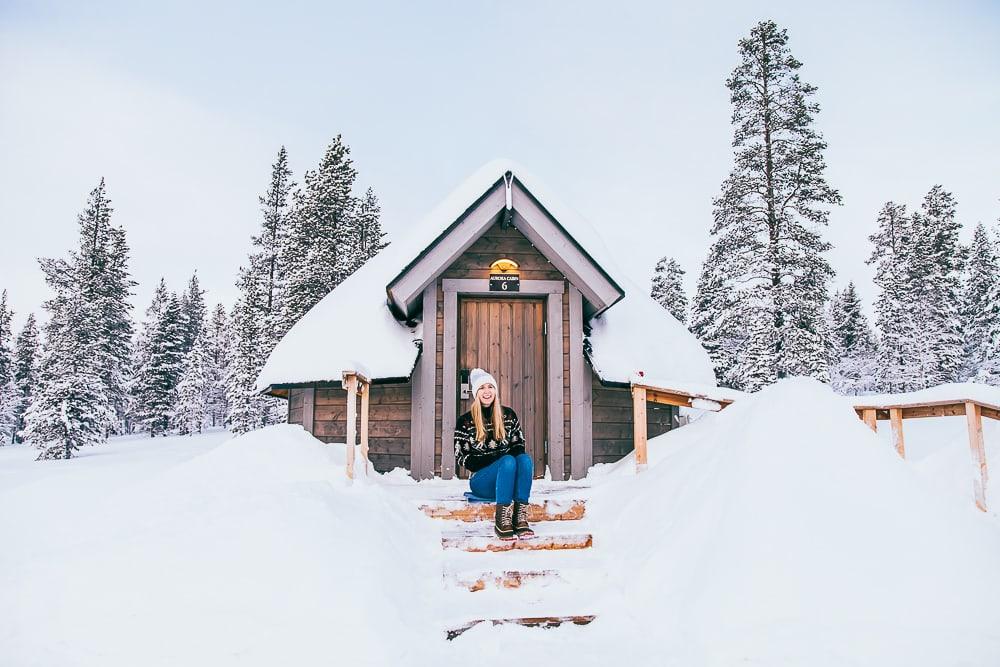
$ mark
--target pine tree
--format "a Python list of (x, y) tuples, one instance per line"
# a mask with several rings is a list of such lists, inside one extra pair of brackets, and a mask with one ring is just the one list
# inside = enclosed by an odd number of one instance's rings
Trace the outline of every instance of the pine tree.
[(114, 410), (109, 400), (102, 372), (106, 370), (102, 365), (101, 342), (97, 334), (100, 329), (101, 304), (87, 297), (88, 266), (81, 267), (74, 255), (72, 263), (58, 259), (44, 259), (40, 261), (47, 282), (56, 294), (43, 305), (49, 314), (38, 375), (37, 390), (25, 415), (24, 439), (41, 449), (38, 459), (69, 459), (81, 446), (97, 444), (105, 440), (108, 424), (114, 420)]
[(204, 299), (204, 291), (200, 287), (196, 272), (189, 281), (187, 289), (181, 296), (181, 307), (183, 315), (183, 328), (184, 332), (182, 349), (185, 355), (193, 348), (194, 343), (204, 324), (206, 313), (206, 307)]
[(209, 394), (211, 383), (209, 357), (205, 332), (199, 332), (190, 351), (185, 355), (183, 369), (176, 391), (176, 402), (173, 409), (171, 422), (174, 429), (182, 435), (202, 432), (210, 420)]
[(126, 408), (127, 382), (133, 332), (130, 297), (135, 283), (130, 276), (128, 266), (128, 248), (124, 230), (111, 224), (112, 206), (105, 189), (105, 183), (103, 179), (90, 194), (86, 207), (78, 219), (80, 227), (80, 249), (74, 260), (81, 278), (84, 297), (98, 309), (96, 329), (93, 333), (97, 340), (97, 364), (107, 398), (112, 408), (111, 417), (105, 425), (107, 432), (121, 432), (121, 420)]
[[(172, 409), (176, 400), (176, 391), (183, 368), (184, 320), (180, 298), (174, 293), (170, 293), (160, 307), (155, 323), (148, 331), (149, 338), (146, 342), (146, 357), (136, 375), (135, 398), (135, 414), (139, 428), (154, 437), (169, 432)], [(154, 299), (154, 305), (160, 298), (158, 294)]]
[(347, 276), (354, 272), (383, 249), (390, 244), (385, 239), (387, 234), (382, 230), (381, 221), (381, 208), (373, 189), (369, 187), (362, 198), (356, 200), (356, 207), (352, 217), (353, 231), (349, 252), (353, 255), (353, 260), (349, 262), (349, 269)]
[(742, 320), (749, 340), (728, 373), (737, 386), (754, 391), (768, 381), (790, 375), (805, 375), (827, 380), (824, 307), (833, 270), (822, 255), (832, 247), (818, 233), (829, 217), (828, 206), (841, 203), (840, 194), (826, 183), (823, 153), (827, 144), (812, 125), (820, 106), (811, 100), (817, 88), (800, 80), (798, 71), (802, 64), (789, 53), (787, 32), (769, 21), (758, 23), (739, 45), (741, 62), (727, 81), (733, 107), (735, 165), (714, 204), (713, 246), (711, 274), (723, 281), (717, 289), (730, 294), (716, 301), (731, 312), (712, 316), (716, 320)]
[[(271, 181), (265, 194), (259, 197), (259, 201), (263, 218), (260, 235), (252, 237), (253, 253), (256, 257), (256, 264), (263, 273), (264, 291), (266, 295), (265, 306), (268, 313), (281, 313), (283, 309), (283, 289), (286, 278), (282, 254), (288, 243), (292, 220), (290, 196), (295, 187), (288, 163), (287, 150), (282, 146), (272, 167)], [(296, 249), (289, 247), (284, 251), (290, 256), (294, 255)]]
[(831, 302), (830, 313), (829, 362), (831, 370), (831, 384), (837, 393), (855, 395), (876, 391), (876, 345), (873, 331), (865, 314), (854, 284), (850, 282), (844, 290), (836, 292)]
[(746, 347), (746, 328), (739, 325), (737, 318), (737, 305), (734, 301), (734, 292), (726, 288), (723, 262), (719, 252), (720, 245), (718, 240), (711, 244), (699, 277), (695, 298), (692, 304), (691, 329), (708, 353), (713, 364), (717, 381), (721, 386), (741, 387), (741, 379), (736, 375), (738, 354)]
[(206, 374), (208, 378), (207, 398), (208, 422), (211, 427), (222, 426), (225, 422), (228, 409), (226, 386), (230, 353), (230, 337), (228, 320), (224, 306), (218, 303), (206, 328)]
[(965, 334), (966, 364), (962, 377), (990, 384), (1000, 384), (1000, 366), (997, 353), (1000, 342), (1000, 259), (995, 245), (984, 225), (980, 222), (975, 229), (967, 266), (961, 309), (962, 329)]
[(34, 314), (30, 312), (16, 340), (15, 349), (14, 380), (16, 385), (18, 401), (15, 416), (15, 442), (20, 442), (24, 439), (21, 433), (25, 426), (24, 415), (31, 406), (37, 381), (40, 350), (39, 351), (38, 331)]
[(11, 324), (13, 313), (8, 306), (6, 289), (0, 295), (0, 446), (14, 441), (17, 430), (18, 414), (20, 398), (16, 383), (15, 372), (15, 359), (14, 355)]
[(686, 324), (688, 303), (683, 286), (684, 271), (674, 259), (665, 256), (658, 261), (655, 268), (650, 295), (676, 318), (680, 322)]
[(352, 269), (353, 255), (349, 251), (352, 233), (352, 216), (355, 206), (352, 190), (356, 176), (348, 147), (339, 134), (330, 145), (317, 169), (307, 171), (304, 178), (306, 189), (295, 192), (292, 220), (288, 234), (282, 246), (280, 261), (284, 266), (286, 282), (282, 305), (284, 309), (280, 331), (285, 332), (313, 306), (340, 283)]
[(961, 291), (961, 275), (967, 251), (959, 242), (960, 225), (956, 219), (956, 203), (953, 196), (936, 184), (925, 197), (919, 213), (914, 213), (911, 222), (912, 237), (909, 255), (908, 279), (915, 298), (915, 311), (932, 358), (924, 380), (925, 386), (957, 381), (961, 374), (965, 353), (959, 310)]

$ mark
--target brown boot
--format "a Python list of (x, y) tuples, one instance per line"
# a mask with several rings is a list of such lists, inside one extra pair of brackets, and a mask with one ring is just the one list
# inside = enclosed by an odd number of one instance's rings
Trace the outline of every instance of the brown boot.
[(528, 504), (515, 501), (513, 505), (514, 522), (513, 527), (514, 533), (519, 537), (529, 537), (534, 535), (533, 531), (530, 527), (527, 521), (527, 516)]
[(495, 525), (494, 527), (497, 537), (503, 540), (510, 540), (514, 538), (513, 517), (513, 503), (502, 505), (498, 503), (495, 510)]

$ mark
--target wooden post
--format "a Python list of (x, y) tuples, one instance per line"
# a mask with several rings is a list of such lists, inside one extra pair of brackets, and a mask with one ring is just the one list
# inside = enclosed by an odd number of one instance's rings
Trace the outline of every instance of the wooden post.
[(369, 455), (369, 409), (370, 383), (367, 381), (361, 383), (361, 415), (360, 438), (362, 464), (364, 468), (364, 477), (368, 477), (368, 470), (370, 466)]
[(903, 430), (902, 408), (890, 408), (890, 416), (892, 431), (894, 445), (897, 452), (901, 458), (905, 459), (905, 452)]
[(872, 430), (877, 432), (877, 426), (876, 409), (864, 409), (863, 412), (863, 420)]
[(637, 473), (647, 469), (647, 425), (646, 402), (646, 388), (639, 386), (632, 386), (634, 442), (636, 469)]
[(983, 439), (982, 414), (980, 406), (972, 401), (965, 401), (965, 408), (969, 440), (974, 465), (976, 469), (973, 480), (975, 502), (978, 509), (985, 512), (987, 508), (986, 501), (986, 493), (988, 481), (988, 472)]
[(354, 464), (355, 452), (357, 412), (357, 391), (358, 379), (356, 375), (347, 373), (344, 377), (344, 385), (347, 391), (346, 438), (346, 472), (349, 479), (354, 479)]

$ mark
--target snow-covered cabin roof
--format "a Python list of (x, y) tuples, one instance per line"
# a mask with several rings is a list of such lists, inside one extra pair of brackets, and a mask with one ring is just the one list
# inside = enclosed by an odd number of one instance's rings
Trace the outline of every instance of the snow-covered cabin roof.
[(257, 380), (257, 389), (314, 382), (341, 381), (344, 372), (359, 371), (371, 379), (410, 377), (419, 351), (417, 343), (422, 337), (422, 322), (411, 328), (392, 314), (387, 297), (388, 286), (509, 172), (626, 295), (590, 322), (591, 362), (601, 381), (625, 383), (639, 370), (660, 378), (715, 386), (710, 358), (694, 336), (621, 271), (613, 256), (594, 227), (549, 192), (529, 171), (511, 160), (494, 160), (481, 167), (421, 220), (322, 299), (294, 325), (273, 350)]

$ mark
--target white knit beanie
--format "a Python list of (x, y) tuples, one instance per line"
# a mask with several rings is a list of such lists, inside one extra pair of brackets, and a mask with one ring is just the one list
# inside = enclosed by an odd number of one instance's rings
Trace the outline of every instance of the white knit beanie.
[(493, 385), (496, 390), (498, 387), (496, 380), (491, 374), (480, 368), (474, 368), (470, 373), (470, 381), (472, 393), (472, 397), (475, 398), (480, 387), (483, 385), (488, 383)]

